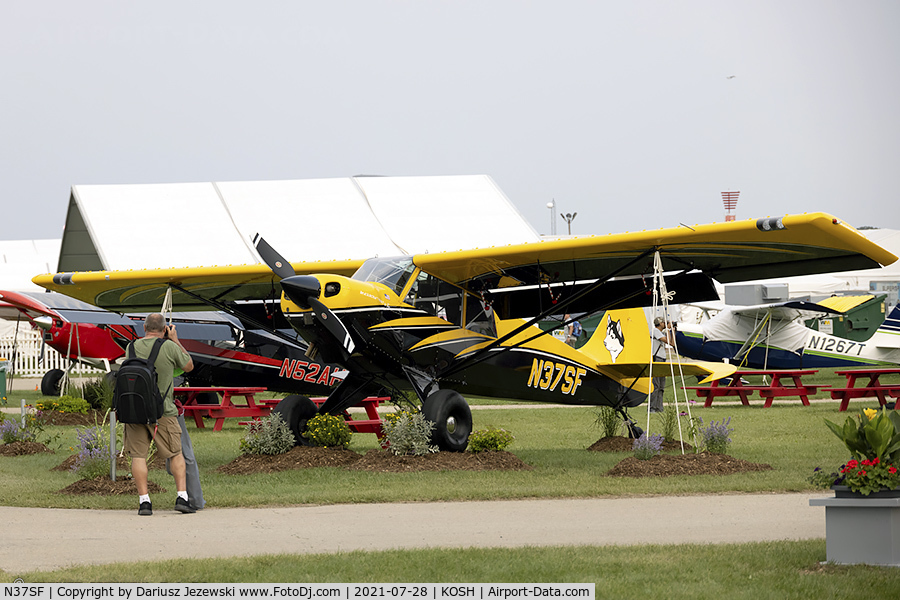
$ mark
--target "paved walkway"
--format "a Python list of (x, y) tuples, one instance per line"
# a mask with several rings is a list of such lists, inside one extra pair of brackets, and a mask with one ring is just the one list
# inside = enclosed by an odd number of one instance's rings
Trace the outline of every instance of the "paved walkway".
[[(0, 507), (2, 538), (0, 545), (0, 568), (11, 575), (34, 570), (49, 570), (77, 564), (100, 564), (127, 561), (260, 555), (275, 553), (327, 553), (341, 551), (436, 547), (509, 547), (569, 545), (611, 545), (742, 542), (825, 538), (824, 507), (809, 507), (810, 494), (763, 494), (747, 495), (675, 496), (670, 497), (339, 505), (244, 509), (210, 508), (192, 515), (180, 515), (158, 498), (153, 517), (138, 517), (135, 511), (48, 509)], [(163, 551), (158, 544), (134, 544), (134, 540), (158, 539), (163, 532), (168, 541)]]

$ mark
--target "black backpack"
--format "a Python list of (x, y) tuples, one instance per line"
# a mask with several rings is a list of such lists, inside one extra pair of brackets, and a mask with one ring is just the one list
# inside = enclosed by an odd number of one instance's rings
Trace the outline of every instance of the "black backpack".
[(132, 341), (128, 346), (126, 358), (116, 373), (113, 401), (113, 408), (116, 412), (118, 422), (138, 424), (155, 424), (164, 412), (164, 399), (158, 388), (155, 362), (164, 339), (159, 338), (155, 341), (148, 359), (136, 358)]

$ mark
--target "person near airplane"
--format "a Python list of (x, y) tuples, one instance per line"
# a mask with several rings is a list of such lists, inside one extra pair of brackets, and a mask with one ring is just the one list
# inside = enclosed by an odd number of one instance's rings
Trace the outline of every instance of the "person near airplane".
[(178, 411), (174, 402), (174, 372), (177, 367), (186, 372), (193, 370), (193, 360), (181, 345), (174, 325), (166, 325), (163, 315), (159, 313), (150, 313), (145, 320), (145, 337), (133, 342), (135, 355), (140, 358), (148, 358), (157, 339), (165, 339), (159, 351), (155, 364), (158, 386), (164, 400), (164, 413), (155, 425), (125, 423), (124, 451), (132, 459), (132, 472), (139, 496), (139, 515), (146, 516), (152, 515), (152, 504), (149, 498), (147, 457), (151, 441), (155, 441), (159, 457), (168, 459), (168, 467), (175, 480), (177, 495), (174, 509), (182, 513), (192, 513), (197, 511), (191, 506), (186, 485), (186, 467), (182, 449), (182, 430), (178, 420)]
[[(652, 354), (654, 362), (666, 362), (667, 358), (667, 345), (674, 347), (675, 343), (674, 336), (671, 323), (660, 317), (654, 318), (654, 327), (651, 331), (652, 345)], [(660, 413), (664, 411), (663, 402), (666, 378), (663, 376), (657, 376), (652, 378), (653, 382), (653, 390), (650, 395), (650, 412), (655, 413)]]

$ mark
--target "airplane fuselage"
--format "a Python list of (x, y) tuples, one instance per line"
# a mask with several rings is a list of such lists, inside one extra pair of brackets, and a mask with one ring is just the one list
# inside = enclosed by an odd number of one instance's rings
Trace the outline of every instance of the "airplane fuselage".
[(700, 326), (681, 325), (676, 336), (679, 351), (682, 355), (695, 359), (717, 361), (726, 359), (737, 364), (752, 368), (781, 368), (785, 369), (808, 368), (841, 368), (871, 366), (891, 366), (900, 363), (900, 348), (890, 348), (879, 344), (879, 336), (886, 335), (879, 331), (870, 339), (862, 342), (850, 340), (810, 330), (803, 345), (795, 351), (770, 345), (761, 344), (750, 349), (745, 358), (735, 359), (745, 340), (705, 340)]
[[(424, 309), (402, 301), (392, 289), (378, 283), (324, 275), (318, 277), (324, 290), (327, 283), (339, 283), (340, 293), (320, 299), (346, 327), (354, 341), (354, 351), (346, 358), (340, 358), (340, 341), (308, 310), (283, 297), (282, 310), (289, 322), (309, 344), (320, 352), (323, 360), (340, 364), (357, 377), (368, 377), (387, 386), (403, 390), (411, 388), (417, 372), (433, 379), (441, 389), (452, 389), (463, 395), (580, 405), (618, 405), (626, 391), (616, 380), (602, 373), (586, 355), (533, 327), (507, 341), (487, 347), (497, 341), (496, 329), (514, 327), (498, 321), (478, 324), (480, 331), (466, 328)], [(632, 391), (623, 406), (635, 406), (646, 398), (645, 394)], [(447, 368), (480, 351), (484, 351), (457, 371)], [(522, 342), (522, 335), (536, 338)]]

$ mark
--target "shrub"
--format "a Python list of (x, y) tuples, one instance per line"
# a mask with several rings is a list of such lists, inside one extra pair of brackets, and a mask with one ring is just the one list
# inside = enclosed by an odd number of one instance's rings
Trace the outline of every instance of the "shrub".
[(0, 422), (0, 440), (4, 443), (11, 443), (17, 441), (32, 441), (42, 443), (48, 446), (52, 444), (58, 440), (62, 434), (58, 432), (52, 435), (46, 433), (41, 411), (30, 411), (25, 418), (25, 426), (21, 426), (18, 419), (6, 419)]
[(109, 474), (111, 461), (109, 438), (108, 430), (101, 423), (88, 428), (76, 428), (76, 435), (78, 450), (72, 469), (81, 479), (94, 479)]
[(634, 440), (633, 445), (634, 456), (640, 460), (648, 460), (657, 455), (660, 454), (664, 439), (662, 435), (648, 435), (645, 433), (638, 438)]
[(26, 427), (22, 427), (17, 419), (8, 419), (0, 422), (0, 439), (5, 444), (9, 444), (18, 441), (35, 441), (36, 437), (35, 432)]
[(432, 432), (435, 426), (433, 422), (429, 421), (421, 412), (415, 411), (403, 410), (388, 414), (384, 417), (382, 428), (388, 444), (388, 449), (395, 455), (409, 455), (420, 456), (438, 451), (437, 447), (430, 444)]
[(244, 435), (240, 441), (239, 448), (244, 454), (271, 455), (287, 453), (295, 444), (295, 438), (290, 428), (280, 414), (272, 413), (271, 415), (257, 421), (252, 419), (246, 427)]
[(83, 387), (84, 398), (93, 409), (103, 411), (111, 410), (114, 390), (114, 385), (105, 375), (86, 381)]
[(603, 437), (613, 437), (617, 436), (622, 423), (617, 413), (612, 407), (606, 406), (601, 406), (599, 410), (596, 422), (600, 427), (603, 433)]
[(491, 427), (472, 432), (469, 437), (469, 448), (472, 452), (476, 453), (484, 451), (501, 451), (506, 449), (515, 439), (511, 433), (503, 429)]
[(49, 400), (42, 400), (35, 403), (35, 408), (41, 411), (53, 411), (65, 413), (70, 413), (87, 414), (90, 408), (89, 403), (81, 397), (63, 396)]
[(730, 423), (730, 417), (719, 425), (713, 420), (705, 429), (702, 425), (702, 418), (698, 418), (700, 426), (699, 430), (701, 435), (703, 444), (707, 451), (718, 454), (725, 454), (731, 441), (729, 436), (735, 429), (727, 427)]
[(677, 412), (673, 406), (670, 405), (665, 407), (661, 417), (662, 434), (665, 440), (674, 441), (676, 438), (678, 423), (678, 416)]
[(303, 434), (313, 445), (323, 447), (335, 447), (346, 448), (350, 444), (352, 433), (344, 418), (340, 416), (321, 414), (315, 416), (307, 422), (307, 431)]

